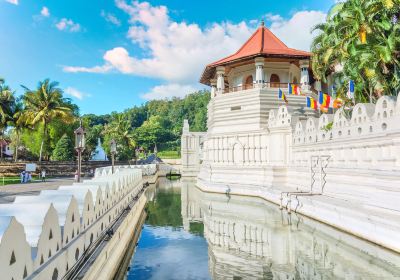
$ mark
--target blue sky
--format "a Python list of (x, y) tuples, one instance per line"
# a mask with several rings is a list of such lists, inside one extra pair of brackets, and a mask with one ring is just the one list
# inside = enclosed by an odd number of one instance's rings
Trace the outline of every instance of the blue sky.
[(324, 20), (326, 14), (334, 1), (300, 0), (272, 1), (268, 0), (226, 1), (189, 1), (171, 0), (146, 2), (117, 0), (113, 1), (79, 0), (49, 1), (43, 0), (0, 0), (0, 74), (18, 94), (22, 93), (21, 84), (33, 89), (39, 80), (47, 78), (58, 81), (65, 92), (81, 109), (81, 113), (93, 113), (100, 114), (123, 110), (151, 99), (167, 98), (173, 96), (182, 96), (192, 91), (204, 88), (198, 81), (204, 66), (237, 50), (258, 26), (260, 19), (264, 19), (268, 27), (290, 47), (308, 49), (312, 36), (309, 32), (311, 26)]

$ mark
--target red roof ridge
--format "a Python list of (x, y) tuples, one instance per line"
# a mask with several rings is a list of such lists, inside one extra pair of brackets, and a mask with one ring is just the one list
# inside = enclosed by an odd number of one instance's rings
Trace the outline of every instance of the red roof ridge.
[(279, 58), (299, 60), (300, 59), (308, 59), (311, 57), (311, 53), (306, 51), (290, 48), (285, 44), (270, 30), (262, 24), (236, 52), (226, 57), (207, 65), (200, 80), (203, 83), (208, 84), (210, 79), (215, 71), (216, 66), (222, 66), (232, 62), (248, 60), (252, 59), (258, 56), (265, 57)]
[(263, 27), (259, 27), (251, 36), (236, 52), (230, 55), (212, 63), (209, 65), (213, 65), (219, 63), (219, 62), (231, 57), (232, 57), (241, 52), (246, 46), (253, 38), (254, 37), (256, 36), (259, 29)]
[[(251, 36), (240, 48), (240, 49), (233, 54), (214, 62), (207, 66), (214, 66), (218, 64), (227, 62), (245, 57), (257, 55), (266, 55), (271, 54), (269, 55), (302, 56), (308, 56), (312, 55), (308, 52), (291, 48), (290, 48), (284, 43), (271, 31), (266, 27), (262, 25), (254, 32)], [(245, 52), (242, 54), (240, 53)]]

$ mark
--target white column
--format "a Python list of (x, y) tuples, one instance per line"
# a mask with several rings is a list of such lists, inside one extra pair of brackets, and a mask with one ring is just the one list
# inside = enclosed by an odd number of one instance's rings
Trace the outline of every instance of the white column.
[(214, 98), (216, 95), (217, 88), (216, 90), (217, 81), (215, 79), (211, 79), (210, 81), (211, 87), (211, 98)]
[(309, 67), (309, 60), (301, 60), (299, 64), (300, 64), (301, 75), (300, 79), (301, 87), (303, 90), (310, 90), (309, 79), (309, 75), (308, 71)]
[(220, 94), (224, 92), (225, 84), (224, 78), (225, 72), (225, 67), (220, 66), (216, 68), (217, 80), (217, 94)]
[(263, 85), (265, 81), (264, 80), (264, 58), (262, 57), (259, 57), (255, 58), (256, 76), (256, 82), (259, 86)]
[(322, 91), (322, 88), (321, 81), (315, 81), (314, 85), (314, 89), (319, 92), (320, 91)]

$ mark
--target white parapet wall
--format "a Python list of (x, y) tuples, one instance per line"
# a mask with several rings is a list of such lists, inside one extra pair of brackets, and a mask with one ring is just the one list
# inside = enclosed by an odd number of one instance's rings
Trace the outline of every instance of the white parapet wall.
[(205, 132), (190, 132), (188, 120), (184, 120), (183, 132), (181, 138), (181, 154), (182, 174), (183, 176), (192, 177), (196, 177), (200, 169), (200, 166), (202, 162), (202, 151), (204, 138), (206, 134)]
[[(269, 111), (267, 127), (245, 132), (242, 127), (235, 132), (233, 126), (230, 131), (214, 133), (208, 131), (202, 146), (197, 148), (201, 153), (202, 160), (197, 185), (204, 190), (260, 196), (273, 202), (279, 204), (283, 192), (307, 192), (313, 195), (297, 195), (294, 203), (288, 203), (290, 196), (283, 196), (283, 204), (299, 212), (384, 246), (400, 252), (400, 242), (396, 235), (400, 230), (400, 145), (400, 101), (384, 95), (374, 104), (357, 104), (352, 111), (337, 110), (334, 115), (321, 114), (320, 118), (299, 113), (301, 109), (291, 107), (290, 103)], [(327, 164), (324, 173), (320, 171), (321, 166)], [(314, 178), (310, 169), (315, 163)], [(316, 164), (312, 158), (319, 158)]]
[(0, 204), (0, 265), (1, 279), (61, 279), (76, 263), (80, 261), (84, 253), (98, 238), (102, 237), (107, 229), (119, 216), (141, 191), (143, 187), (142, 176), (142, 170), (134, 169), (116, 168), (113, 175), (110, 168), (97, 169), (95, 178), (68, 186), (61, 186), (56, 190), (42, 190), (39, 195), (17, 196), (13, 203), (5, 204)]
[[(157, 172), (157, 164), (146, 164), (144, 165), (120, 165), (116, 166), (116, 168), (121, 169), (138, 169), (142, 170), (142, 175), (144, 176), (148, 176), (155, 175)], [(107, 167), (99, 168), (96, 169), (95, 174), (96, 177), (99, 176), (104, 173), (107, 174), (112, 171), (112, 167), (110, 166)]]

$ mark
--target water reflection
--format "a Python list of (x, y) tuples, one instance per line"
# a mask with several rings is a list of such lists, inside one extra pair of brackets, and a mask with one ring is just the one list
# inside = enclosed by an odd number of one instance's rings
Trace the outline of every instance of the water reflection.
[(131, 263), (131, 268), (127, 275), (127, 279), (209, 279), (207, 243), (203, 236), (203, 230), (202, 225), (197, 224), (193, 226), (193, 230), (188, 231), (184, 229), (181, 214), (181, 204), (180, 183), (164, 180), (160, 180), (158, 186), (150, 186), (146, 194), (150, 202), (147, 204), (147, 218), (143, 229), (141, 235), (138, 246)]
[(312, 220), (294, 214), (290, 215), (280, 211), (277, 206), (256, 198), (239, 196), (228, 196), (221, 194), (204, 193), (195, 187), (192, 182), (183, 182), (181, 191), (183, 224), (187, 226), (194, 222), (204, 222), (204, 234), (207, 240), (209, 248), (209, 269), (212, 279), (400, 279), (400, 255), (396, 254)]
[(277, 206), (257, 198), (238, 196), (227, 196), (223, 194), (205, 193), (196, 188), (194, 182), (185, 180), (172, 182), (162, 179), (157, 187), (149, 187), (147, 194), (150, 201), (147, 208), (148, 216), (135, 254), (131, 264), (131, 269), (127, 276), (127, 279), (286, 279), (400, 279), (400, 255), (396, 254), (312, 220), (295, 214), (289, 215), (280, 211)]

